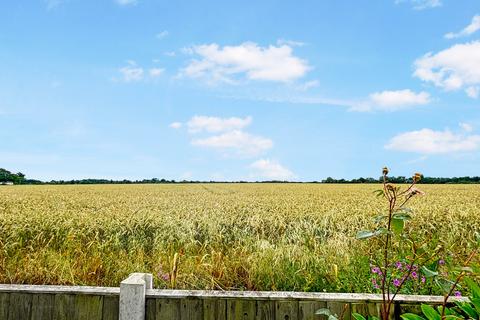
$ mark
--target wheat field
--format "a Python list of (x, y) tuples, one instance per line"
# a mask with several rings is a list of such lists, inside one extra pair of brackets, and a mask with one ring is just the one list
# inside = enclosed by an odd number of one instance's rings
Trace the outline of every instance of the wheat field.
[[(172, 185), (98, 185), (20, 186), (0, 188), (0, 283), (61, 284), (116, 286), (131, 272), (148, 272), (154, 274), (156, 288), (172, 288), (239, 290), (277, 290), (371, 292), (369, 254), (376, 249), (376, 244), (355, 239), (356, 231), (373, 226), (372, 218), (382, 212), (385, 204), (373, 194), (376, 185), (285, 184), (176, 184)], [(474, 232), (480, 230), (480, 187), (476, 185), (421, 185), (427, 196), (415, 198), (410, 206), (414, 210), (413, 219), (406, 228), (420, 241), (427, 240), (432, 246), (443, 244), (446, 261), (462, 261), (474, 244)], [(177, 271), (171, 272), (175, 264)]]

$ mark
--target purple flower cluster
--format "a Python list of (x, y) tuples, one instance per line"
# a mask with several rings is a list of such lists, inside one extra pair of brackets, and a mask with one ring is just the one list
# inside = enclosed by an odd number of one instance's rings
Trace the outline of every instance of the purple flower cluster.
[[(388, 270), (389, 278), (393, 279), (391, 282), (392, 285), (397, 288), (403, 285), (407, 285), (409, 283), (418, 283), (422, 285), (426, 283), (426, 277), (419, 275), (419, 269), (417, 265), (413, 264), (409, 264), (402, 261), (396, 261), (389, 266)], [(379, 285), (383, 283), (383, 274), (382, 269), (377, 266), (371, 265), (371, 272), (372, 276), (371, 278), (372, 284), (374, 289), (379, 289)]]

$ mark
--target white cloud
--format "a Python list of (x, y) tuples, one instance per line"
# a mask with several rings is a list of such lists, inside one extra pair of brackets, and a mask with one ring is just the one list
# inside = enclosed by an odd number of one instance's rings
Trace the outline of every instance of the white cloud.
[(472, 132), (473, 130), (473, 126), (471, 124), (467, 123), (461, 123), (458, 125), (462, 128), (461, 129), (467, 132)]
[(151, 68), (149, 71), (149, 76), (153, 78), (158, 77), (163, 74), (164, 70), (163, 68)]
[(180, 122), (174, 122), (170, 124), (169, 127), (174, 129), (178, 129), (182, 127), (182, 123)]
[(250, 125), (252, 121), (252, 117), (249, 116), (242, 119), (237, 117), (224, 118), (204, 116), (194, 116), (187, 122), (188, 130), (193, 133), (205, 131), (210, 132), (220, 132), (236, 130), (241, 129)]
[(144, 69), (136, 65), (135, 61), (128, 61), (128, 65), (119, 69), (119, 71), (122, 75), (122, 80), (126, 82), (135, 82), (140, 81), (142, 80), (144, 76)]
[(480, 41), (473, 41), (473, 42), (462, 44), (458, 44), (435, 54), (429, 53), (420, 58), (415, 61), (415, 70), (414, 75), (424, 81), (431, 82), (435, 85), (449, 91), (461, 89), (465, 87), (473, 87), (480, 84)]
[(304, 83), (302, 83), (296, 86), (295, 89), (299, 91), (307, 91), (312, 88), (316, 87), (319, 85), (319, 81), (317, 80), (312, 80)]
[(136, 0), (115, 0), (116, 3), (121, 6), (136, 5), (137, 5), (138, 1)]
[(176, 52), (174, 51), (167, 51), (169, 52), (164, 52), (164, 56), (165, 55), (169, 57), (173, 57), (176, 56)]
[(158, 39), (162, 39), (168, 36), (169, 34), (170, 33), (166, 30), (164, 30), (156, 34), (156, 38)]
[(424, 91), (416, 93), (408, 89), (403, 90), (377, 92), (370, 94), (367, 100), (354, 105), (349, 110), (363, 112), (376, 110), (381, 111), (396, 111), (409, 108), (415, 106), (431, 103), (430, 94)]
[(480, 91), (479, 87), (477, 86), (470, 86), (465, 89), (465, 91), (470, 98), (477, 99), (479, 97)]
[(421, 10), (438, 7), (442, 6), (442, 4), (441, 0), (396, 0), (395, 3), (398, 4), (406, 2), (410, 3), (413, 7), (413, 9), (417, 10)]
[(287, 45), (293, 47), (298, 46), (300, 47), (305, 45), (305, 43), (303, 42), (291, 40), (283, 39), (278, 39), (277, 41), (277, 45), (281, 46), (282, 45)]
[(269, 159), (260, 159), (251, 164), (250, 167), (256, 171), (255, 177), (257, 176), (271, 180), (287, 180), (295, 178), (295, 174), (291, 171), (277, 162)]
[(452, 32), (445, 34), (444, 38), (450, 39), (468, 36), (474, 33), (479, 30), (480, 30), (480, 15), (475, 15), (472, 19), (471, 23), (466, 27), (460, 31), (456, 33), (452, 33)]
[(273, 147), (273, 143), (270, 139), (263, 137), (254, 135), (238, 130), (232, 130), (218, 135), (205, 138), (191, 140), (192, 145), (216, 149), (222, 151), (234, 151), (237, 155), (244, 156), (255, 156), (260, 154)]
[(205, 78), (211, 83), (221, 82), (234, 83), (238, 80), (242, 79), (242, 75), (246, 80), (258, 80), (282, 82), (288, 82), (303, 77), (310, 68), (307, 62), (293, 55), (292, 48), (288, 45), (261, 47), (255, 43), (247, 42), (236, 46), (227, 46), (221, 47), (217, 44), (206, 44), (183, 49), (183, 52), (199, 55), (201, 59), (191, 61), (188, 66), (181, 71), (181, 75), (187, 76), (193, 78)]
[(392, 138), (385, 147), (387, 149), (392, 150), (424, 154), (443, 154), (461, 152), (470, 152), (478, 150), (480, 147), (480, 135), (476, 135), (456, 134), (447, 129), (443, 131), (436, 131), (424, 128), (424, 129), (402, 133)]

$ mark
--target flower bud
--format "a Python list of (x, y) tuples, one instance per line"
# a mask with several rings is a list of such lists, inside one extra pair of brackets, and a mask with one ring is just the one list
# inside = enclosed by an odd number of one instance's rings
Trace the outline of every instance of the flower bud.
[(416, 182), (420, 181), (422, 177), (422, 174), (417, 172), (417, 174), (416, 172), (413, 176), (413, 181)]

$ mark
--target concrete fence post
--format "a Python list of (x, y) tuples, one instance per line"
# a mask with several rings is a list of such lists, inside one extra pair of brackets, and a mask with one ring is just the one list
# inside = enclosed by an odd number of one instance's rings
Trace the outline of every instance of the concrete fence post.
[(131, 273), (127, 279), (123, 280), (120, 284), (119, 315), (119, 320), (145, 320), (145, 297), (146, 289), (153, 289), (153, 279), (152, 274), (144, 273)]

